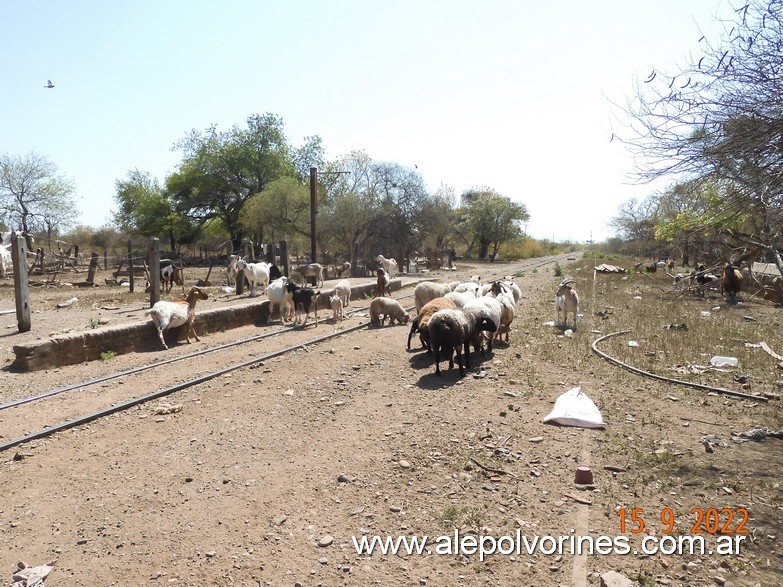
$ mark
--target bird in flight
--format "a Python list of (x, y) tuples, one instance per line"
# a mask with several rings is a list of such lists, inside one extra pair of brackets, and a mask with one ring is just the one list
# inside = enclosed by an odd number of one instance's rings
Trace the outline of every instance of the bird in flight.
[(53, 88), (55, 87), (51, 80), (47, 80), (47, 85), (43, 86), (46, 88)]

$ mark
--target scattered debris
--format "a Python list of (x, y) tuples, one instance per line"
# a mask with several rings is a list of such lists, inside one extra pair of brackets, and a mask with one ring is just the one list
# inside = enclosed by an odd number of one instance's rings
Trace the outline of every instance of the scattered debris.
[(674, 324), (669, 324), (664, 326), (663, 328), (669, 330), (676, 330), (687, 331), (689, 326), (685, 323), (672, 323)]
[(66, 302), (59, 303), (55, 306), (58, 308), (65, 308), (70, 306), (78, 302), (78, 298), (76, 297), (72, 297), (72, 298), (66, 301)]
[(628, 273), (627, 269), (619, 267), (609, 264), (601, 264), (601, 265), (594, 267), (594, 271), (600, 273)]
[(32, 567), (20, 562), (18, 565), (18, 569), (14, 574), (12, 579), (13, 581), (11, 587), (41, 587), (47, 577), (54, 567), (55, 562), (50, 562), (43, 565)]
[(754, 428), (738, 433), (732, 432), (732, 442), (739, 443), (750, 441), (759, 442), (765, 442), (769, 437), (783, 439), (783, 430), (775, 431), (763, 426), (755, 426)]
[(710, 365), (716, 367), (737, 367), (739, 363), (738, 359), (734, 357), (722, 356), (713, 356), (709, 362)]
[(573, 426), (587, 428), (606, 428), (599, 410), (591, 399), (581, 391), (581, 387), (575, 387), (562, 394), (558, 397), (552, 410), (543, 420), (544, 423), (554, 423), (566, 426)]
[(164, 403), (152, 409), (153, 410), (152, 415), (163, 415), (176, 413), (182, 411), (183, 407), (183, 404), (174, 404)]

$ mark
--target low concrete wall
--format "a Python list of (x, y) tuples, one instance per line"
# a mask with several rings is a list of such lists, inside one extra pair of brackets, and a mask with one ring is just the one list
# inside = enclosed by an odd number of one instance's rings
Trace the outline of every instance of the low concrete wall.
[[(111, 352), (118, 354), (160, 349), (157, 332), (150, 320), (140, 323), (105, 327), (77, 333), (71, 333), (42, 340), (13, 346), (15, 357), (11, 367), (16, 370), (33, 371), (75, 364), (100, 359), (102, 353)], [(199, 335), (254, 324), (261, 326), (270, 320), (269, 301), (264, 300), (244, 305), (197, 311), (195, 330)], [(375, 283), (352, 287), (351, 300), (374, 296)], [(168, 345), (185, 338), (184, 326), (163, 333)], [(317, 300), (319, 310), (330, 310), (329, 299), (333, 289), (322, 291)], [(392, 290), (400, 290), (401, 280), (392, 280)], [(273, 318), (280, 318), (277, 312)]]

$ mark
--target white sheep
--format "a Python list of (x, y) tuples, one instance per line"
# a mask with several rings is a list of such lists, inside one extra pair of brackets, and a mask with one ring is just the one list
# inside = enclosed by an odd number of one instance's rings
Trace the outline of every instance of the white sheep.
[(494, 281), (489, 294), (494, 297), (501, 303), (501, 317), (495, 337), (499, 339), (505, 333), (505, 343), (509, 342), (510, 325), (513, 321), (515, 314), (516, 303), (510, 288), (506, 282), (502, 281)]
[[(430, 343), (435, 352), (436, 375), (440, 377), (440, 361), (441, 351), (447, 351), (449, 356), (449, 369), (453, 368), (453, 354), (456, 353), (460, 377), (465, 377), (465, 369), (470, 367), (469, 360), (469, 352), (470, 342), (478, 337), (480, 332), (487, 331), (492, 332), (497, 329), (497, 324), (479, 311), (457, 308), (453, 309), (443, 309), (436, 312), (429, 321), (429, 329)], [(464, 362), (463, 359), (463, 347), (464, 349)]]
[(186, 341), (190, 343), (190, 333), (198, 341), (200, 340), (194, 329), (195, 309), (198, 300), (206, 300), (210, 296), (198, 287), (193, 287), (184, 300), (174, 302), (166, 301), (159, 301), (149, 310), (145, 314), (150, 316), (157, 330), (158, 335), (164, 349), (168, 349), (163, 336), (163, 331), (181, 326), (186, 324)]
[(285, 324), (286, 319), (292, 320), (294, 317), (294, 306), (292, 294), (288, 290), (286, 286), (288, 282), (288, 278), (284, 276), (271, 282), (267, 288), (266, 292), (270, 302), (268, 323), (270, 323), (272, 314), (276, 306), (280, 314), (282, 323)]
[(350, 305), (351, 291), (351, 285), (349, 279), (342, 279), (335, 284), (334, 289), (335, 292), (338, 293), (342, 301), (343, 307), (347, 307)]
[(476, 299), (475, 293), (471, 291), (463, 291), (459, 292), (453, 291), (448, 293), (443, 297), (445, 297), (454, 301), (457, 307), (464, 307), (465, 304), (470, 301)]
[(414, 289), (414, 302), (417, 314), (430, 301), (437, 298), (443, 297), (452, 290), (451, 284), (444, 284), (428, 281), (424, 281), (416, 285)]
[(255, 290), (257, 286), (261, 288), (261, 293), (264, 293), (269, 284), (270, 278), (270, 263), (263, 262), (253, 263), (248, 263), (243, 259), (239, 259), (236, 263), (236, 267), (237, 271), (244, 270), (244, 275), (248, 282), (250, 289), (250, 297), (256, 296)]
[(335, 290), (329, 298), (329, 303), (332, 310), (333, 310), (335, 324), (338, 320), (338, 316), (340, 321), (344, 320), (343, 312), (343, 302), (340, 294)]
[(394, 324), (395, 320), (400, 324), (406, 324), (409, 320), (409, 315), (395, 298), (388, 297), (375, 297), (370, 304), (369, 311), (371, 324), (375, 326), (382, 326), (388, 316), (390, 326)]
[[(571, 313), (573, 314), (574, 323), (573, 330), (577, 331), (577, 318), (579, 299), (577, 292), (573, 289), (574, 279), (566, 277), (560, 284), (556, 292), (557, 322), (566, 329), (568, 325), (568, 314)], [(563, 322), (560, 321), (560, 312), (563, 311)]]
[(494, 297), (490, 296), (483, 296), (469, 302), (464, 306), (464, 310), (472, 312), (479, 316), (487, 318), (495, 325), (495, 329), (491, 330), (483, 330), (487, 334), (478, 333), (474, 340), (475, 349), (481, 349), (482, 357), (485, 353), (484, 346), (485, 339), (487, 343), (487, 349), (491, 351), (493, 347), (493, 341), (496, 335), (497, 329), (501, 322), (502, 314), (502, 305), (500, 301)]
[(393, 278), (398, 272), (398, 265), (395, 259), (391, 258), (386, 258), (382, 255), (379, 254), (376, 259), (380, 269), (381, 265), (385, 271)]

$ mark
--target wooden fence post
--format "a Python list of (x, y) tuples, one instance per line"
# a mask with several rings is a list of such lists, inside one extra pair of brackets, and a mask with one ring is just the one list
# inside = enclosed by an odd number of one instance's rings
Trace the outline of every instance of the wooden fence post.
[(134, 266), (133, 257), (132, 241), (129, 238), (128, 243), (128, 255), (129, 277), (129, 292), (132, 293), (134, 292), (134, 271), (133, 264)]
[(12, 237), (12, 259), (14, 267), (14, 283), (16, 307), (16, 312), (19, 332), (28, 332), (31, 328), (30, 302), (29, 295), (29, 280), (27, 262), (27, 247), (26, 240), (18, 233), (14, 233)]
[(149, 278), (150, 286), (150, 308), (160, 299), (160, 241), (157, 237), (152, 239), (150, 254), (150, 269), (151, 273)]

